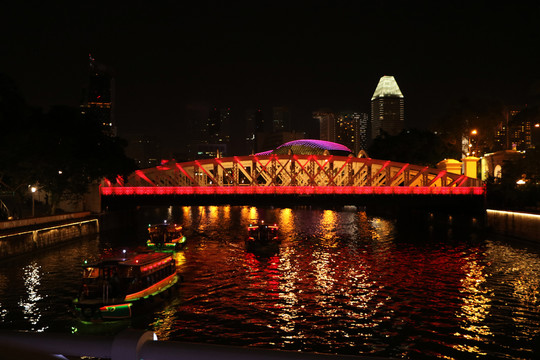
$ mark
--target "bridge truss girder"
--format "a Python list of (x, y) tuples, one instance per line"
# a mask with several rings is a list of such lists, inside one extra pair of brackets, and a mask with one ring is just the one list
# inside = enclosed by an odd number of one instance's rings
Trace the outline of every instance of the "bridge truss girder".
[(409, 164), (374, 159), (337, 156), (301, 155), (274, 155), (233, 157), (199, 160), (181, 163), (170, 161), (160, 166), (136, 171), (126, 179), (113, 184), (109, 182), (102, 186), (147, 187), (151, 186), (180, 187), (220, 187), (235, 186), (278, 187), (305, 186), (355, 187), (482, 187), (482, 181), (457, 174), (449, 173), (444, 170)]

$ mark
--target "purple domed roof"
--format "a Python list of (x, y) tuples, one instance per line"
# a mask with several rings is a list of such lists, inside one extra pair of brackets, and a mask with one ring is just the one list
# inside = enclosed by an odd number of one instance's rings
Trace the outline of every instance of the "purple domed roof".
[(296, 140), (288, 142), (277, 147), (276, 150), (283, 147), (294, 146), (304, 146), (316, 149), (319, 149), (331, 151), (340, 151), (353, 152), (349, 148), (343, 145), (336, 143), (328, 141), (321, 140), (307, 139), (299, 139), (301, 140)]
[(271, 153), (276, 154), (290, 154), (288, 153), (303, 155), (310, 155), (312, 154), (321, 155), (328, 151), (328, 153), (335, 155), (342, 155), (347, 156), (353, 152), (347, 147), (343, 145), (329, 141), (309, 139), (301, 139), (288, 142), (279, 146), (275, 149), (271, 151), (267, 151), (256, 154), (257, 155), (267, 155)]

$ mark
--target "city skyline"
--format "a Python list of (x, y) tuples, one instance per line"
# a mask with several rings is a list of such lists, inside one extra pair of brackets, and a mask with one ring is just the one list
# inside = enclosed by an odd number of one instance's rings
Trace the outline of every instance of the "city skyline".
[(540, 33), (533, 20), (540, 14), (539, 6), (518, 5), (448, 4), (436, 7), (420, 3), (375, 2), (364, 5), (321, 1), (288, 3), (227, 4), (212, 0), (199, 5), (170, 4), (148, 7), (141, 3), (133, 3), (128, 7), (112, 4), (82, 4), (60, 1), (53, 4), (39, 4), (29, 7), (16, 3), (9, 4), (2, 15), (3, 33), (6, 38), (0, 71), (13, 78), (29, 104), (46, 109), (54, 105), (79, 106), (86, 78), (88, 53), (116, 71), (116, 96), (115, 114), (119, 132), (146, 133), (183, 141), (190, 110), (203, 106), (229, 107), (243, 118), (247, 108), (291, 107), (293, 127), (300, 131), (315, 132), (312, 112), (321, 108), (330, 108), (336, 112), (345, 111), (370, 112), (370, 100), (380, 76), (394, 75), (407, 98), (405, 127), (427, 128), (464, 96), (497, 99), (509, 105), (531, 102), (531, 91), (539, 82), (538, 57), (532, 45)]

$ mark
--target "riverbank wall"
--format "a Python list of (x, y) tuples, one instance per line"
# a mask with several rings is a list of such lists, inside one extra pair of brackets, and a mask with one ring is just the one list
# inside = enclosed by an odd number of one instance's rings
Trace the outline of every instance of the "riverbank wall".
[(124, 211), (122, 212), (111, 212), (96, 214), (89, 212), (80, 212), (57, 215), (53, 216), (39, 217), (16, 220), (4, 221), (0, 221), (0, 260), (57, 245), (65, 242), (100, 233), (117, 230), (128, 226), (133, 220), (133, 211)]
[(60, 215), (0, 222), (0, 260), (46, 248), (65, 242), (100, 232), (100, 223), (98, 217), (88, 212), (80, 212)]
[(540, 214), (534, 214), (487, 209), (486, 213), (487, 222), (487, 226), (490, 231), (496, 234), (527, 241), (538, 243), (540, 243)]

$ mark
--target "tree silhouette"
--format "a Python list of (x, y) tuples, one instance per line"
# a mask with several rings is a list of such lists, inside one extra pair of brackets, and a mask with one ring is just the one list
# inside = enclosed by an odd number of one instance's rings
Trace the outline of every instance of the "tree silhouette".
[(369, 148), (368, 153), (370, 157), (408, 163), (435, 167), (437, 163), (446, 158), (460, 158), (460, 154), (459, 147), (451, 143), (448, 139), (429, 131), (425, 130), (410, 129), (404, 130), (399, 134), (394, 136), (383, 134), (375, 139)]
[(36, 184), (50, 195), (53, 211), (60, 200), (66, 198), (77, 198), (87, 192), (90, 184), (104, 177), (114, 178), (118, 175), (127, 175), (136, 169), (135, 162), (126, 156), (124, 150), (126, 142), (120, 138), (108, 136), (102, 124), (83, 118), (78, 109), (61, 106), (54, 107), (47, 113), (28, 107), (10, 79), (0, 75), (0, 119), (3, 130), (0, 134), (0, 188), (17, 194), (20, 202), (28, 194), (28, 184)]

